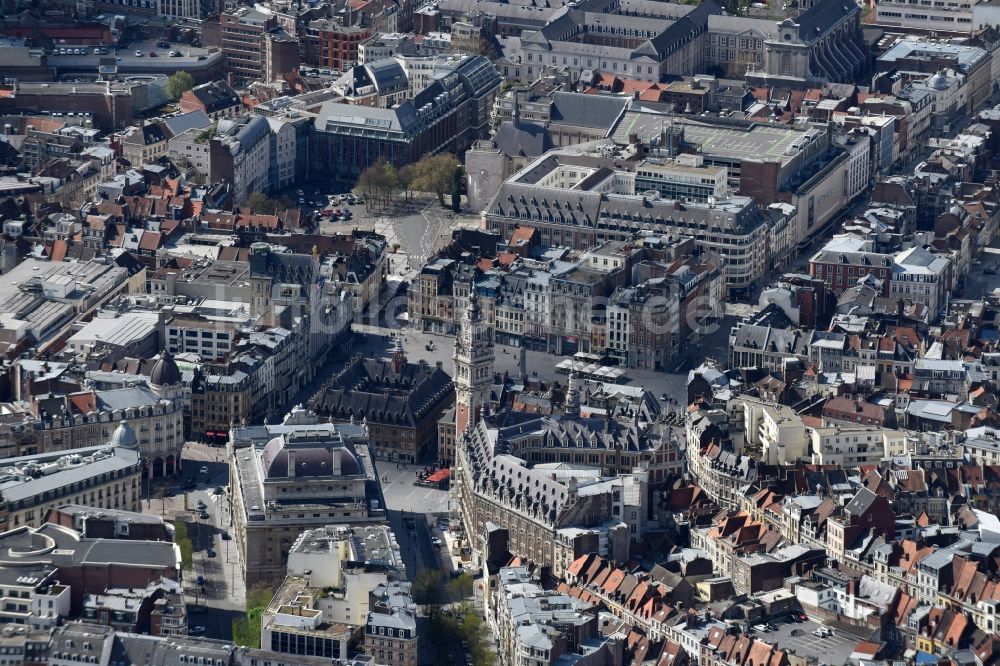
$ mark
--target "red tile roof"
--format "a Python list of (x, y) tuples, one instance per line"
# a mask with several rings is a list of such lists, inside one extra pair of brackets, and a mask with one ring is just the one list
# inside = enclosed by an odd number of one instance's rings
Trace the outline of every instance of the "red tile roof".
[(54, 262), (61, 262), (65, 259), (67, 251), (67, 243), (63, 240), (56, 239), (53, 244), (50, 256), (50, 260)]
[(96, 394), (92, 392), (84, 392), (82, 393), (76, 393), (68, 395), (68, 399), (76, 412), (83, 415), (97, 412), (96, 398)]

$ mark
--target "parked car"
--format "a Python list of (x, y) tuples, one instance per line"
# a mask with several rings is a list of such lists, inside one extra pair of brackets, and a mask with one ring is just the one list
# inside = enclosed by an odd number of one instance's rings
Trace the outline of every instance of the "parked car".
[(156, 51), (152, 51), (152, 49), (149, 53), (149, 56), (152, 57), (158, 57), (158, 55)]
[(169, 56), (172, 57), (181, 57), (182, 55), (183, 54), (179, 51), (176, 50), (170, 51)]
[(196, 505), (198, 509), (203, 511), (207, 509), (207, 505), (203, 500), (199, 500)]
[(213, 548), (209, 548), (206, 553), (206, 555), (210, 558), (214, 558), (216, 557), (216, 553)]
[(225, 541), (231, 540), (231, 537), (228, 531), (222, 531), (221, 536), (222, 540), (227, 540)]
[(133, 54), (137, 57), (143, 57), (143, 52), (139, 50), (136, 50)]
[(214, 489), (213, 493), (216, 495), (220, 495), (224, 494), (224, 489), (220, 486)]
[(211, 517), (210, 516), (207, 512), (208, 511), (204, 511), (200, 512), (199, 517), (202, 520), (207, 520)]
[(165, 41), (159, 41), (157, 45), (158, 47), (163, 48), (165, 49), (170, 47), (170, 46), (169, 42)]
[(205, 633), (206, 629), (204, 626), (195, 626), (189, 628), (189, 635), (202, 635)]
[(438, 547), (442, 546), (443, 542), (440, 538), (435, 536), (431, 538), (432, 545), (436, 547)]
[(209, 472), (207, 465), (203, 465), (200, 469), (200, 474), (205, 474), (206, 476)]

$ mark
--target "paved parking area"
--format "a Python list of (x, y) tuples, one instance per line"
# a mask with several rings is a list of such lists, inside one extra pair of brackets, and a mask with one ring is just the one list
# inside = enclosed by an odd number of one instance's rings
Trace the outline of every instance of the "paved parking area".
[(831, 666), (846, 664), (853, 649), (862, 638), (851, 635), (840, 629), (835, 629), (833, 635), (821, 638), (813, 635), (813, 631), (823, 625), (811, 620), (800, 623), (777, 622), (777, 631), (757, 632), (760, 639), (780, 649), (787, 650), (799, 657), (810, 660), (817, 664)]
[[(196, 47), (185, 44), (170, 43), (168, 48), (159, 47), (160, 38), (132, 42), (121, 48), (106, 46), (106, 54), (94, 54), (94, 46), (84, 47), (85, 54), (62, 54), (55, 52), (49, 55), (48, 64), (55, 66), (61, 73), (84, 70), (93, 67), (93, 72), (102, 58), (114, 57), (121, 71), (128, 73), (148, 72), (153, 73), (171, 73), (180, 69), (190, 70), (203, 68), (221, 59), (221, 54), (218, 50), (212, 51), (205, 47)], [(175, 51), (180, 52), (181, 56), (171, 57), (170, 53)]]
[(854, 638), (848, 638), (841, 634), (836, 634), (823, 638), (816, 637), (809, 633), (804, 636), (794, 637), (782, 644), (786, 650), (792, 649), (797, 656), (815, 659), (817, 663), (832, 666), (838, 666), (848, 664), (850, 655), (859, 641)]

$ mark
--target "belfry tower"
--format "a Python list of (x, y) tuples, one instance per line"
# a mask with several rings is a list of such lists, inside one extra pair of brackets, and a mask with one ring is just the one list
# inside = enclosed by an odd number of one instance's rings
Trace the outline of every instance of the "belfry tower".
[(493, 346), (486, 328), (477, 296), (474, 287), (470, 292), (469, 305), (463, 316), (455, 343), (453, 380), (456, 392), (455, 433), (456, 439), (477, 422), (481, 409), (488, 403), (490, 388), (493, 382), (493, 371), (494, 357)]

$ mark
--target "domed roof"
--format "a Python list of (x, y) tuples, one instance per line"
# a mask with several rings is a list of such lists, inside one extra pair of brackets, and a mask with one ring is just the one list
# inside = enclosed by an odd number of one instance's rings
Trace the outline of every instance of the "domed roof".
[(122, 420), (119, 425), (112, 434), (109, 444), (114, 447), (122, 447), (132, 449), (138, 449), (138, 440), (135, 432), (125, 420)]
[(182, 381), (181, 373), (176, 363), (173, 359), (168, 350), (164, 349), (160, 357), (154, 364), (151, 371), (150, 378), (151, 384), (158, 386), (172, 386), (178, 384)]
[(930, 87), (937, 90), (946, 90), (949, 86), (948, 80), (940, 71), (927, 80), (927, 85)]
[[(267, 479), (289, 478), (289, 451), (293, 453), (295, 469), (293, 477), (318, 477), (359, 475), (363, 473), (362, 466), (353, 452), (338, 442), (333, 446), (323, 446), (323, 443), (312, 440), (295, 442), (287, 440), (285, 436), (279, 436), (270, 440), (262, 451), (261, 460)], [(334, 471), (339, 465), (339, 473)]]

